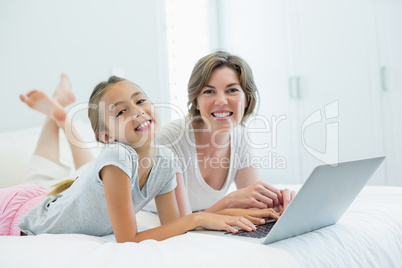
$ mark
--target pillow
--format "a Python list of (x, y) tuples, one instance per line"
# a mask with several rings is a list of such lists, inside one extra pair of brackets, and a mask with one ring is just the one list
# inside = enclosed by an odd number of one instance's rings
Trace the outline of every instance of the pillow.
[(24, 176), (28, 169), (30, 158), (34, 151), (40, 133), (41, 127), (35, 127), (19, 131), (15, 131), (4, 133), (0, 133), (0, 149), (1, 147), (0, 156), (0, 188), (3, 188), (22, 183)]
[[(42, 127), (39, 126), (22, 130), (0, 133), (0, 188), (3, 188), (23, 183), (23, 179), (28, 171), (30, 160), (35, 150), (36, 146)], [(62, 130), (60, 130), (60, 162), (64, 165), (73, 167), (73, 162), (70, 148), (67, 140)], [(74, 123), (76, 129), (79, 129), (80, 134), (85, 141), (95, 141), (93, 133), (89, 124), (83, 123), (80, 120)], [(98, 154), (97, 146), (92, 145), (94, 155)]]

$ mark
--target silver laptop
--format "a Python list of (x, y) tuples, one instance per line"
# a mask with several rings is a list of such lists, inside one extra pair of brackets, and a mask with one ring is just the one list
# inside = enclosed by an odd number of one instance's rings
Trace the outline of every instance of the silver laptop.
[[(252, 242), (259, 242), (266, 244), (289, 238), (309, 232), (334, 224), (338, 221), (372, 176), (384, 159), (385, 157), (379, 157), (354, 161), (340, 163), (335, 167), (328, 165), (317, 166), (278, 220), (267, 222), (262, 228), (270, 229), (268, 234), (261, 238), (247, 237), (242, 236), (252, 232), (239, 231), (239, 234), (233, 235), (233, 234), (214, 231), (203, 231), (197, 230), (194, 232), (223, 235), (230, 237), (241, 239), (245, 239)], [(257, 229), (258, 232), (260, 226)]]

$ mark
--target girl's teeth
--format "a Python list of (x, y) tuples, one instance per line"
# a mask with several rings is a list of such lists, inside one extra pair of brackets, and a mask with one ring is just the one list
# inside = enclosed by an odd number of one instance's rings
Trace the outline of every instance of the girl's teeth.
[(137, 126), (137, 130), (139, 130), (146, 126), (150, 124), (150, 123), (151, 122), (147, 121), (143, 123), (138, 127)]

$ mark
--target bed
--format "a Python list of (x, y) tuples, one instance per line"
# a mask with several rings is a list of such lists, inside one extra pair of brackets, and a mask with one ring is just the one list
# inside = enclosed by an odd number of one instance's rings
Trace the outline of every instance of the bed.
[[(74, 234), (62, 235), (43, 235), (23, 237), (0, 237), (0, 267), (121, 267), (125, 266), (148, 267), (298, 267), (402, 267), (402, 187), (380, 186), (366, 186), (337, 224), (299, 236), (267, 245), (256, 244), (230, 238), (190, 232), (161, 242), (147, 240), (140, 243), (131, 243), (117, 244), (113, 235), (101, 237)], [(40, 127), (0, 134), (1, 188), (21, 183), (40, 131)], [(139, 229), (151, 228), (160, 225), (157, 216), (147, 212), (138, 212)], [(61, 144), (63, 154), (62, 161), (70, 162), (66, 141)], [(288, 187), (297, 191), (301, 185), (278, 185), (278, 187)]]

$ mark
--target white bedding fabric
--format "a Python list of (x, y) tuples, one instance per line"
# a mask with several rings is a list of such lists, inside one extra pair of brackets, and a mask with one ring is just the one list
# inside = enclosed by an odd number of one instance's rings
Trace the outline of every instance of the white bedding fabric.
[[(116, 244), (113, 236), (101, 238), (83, 235), (42, 235), (26, 237), (0, 237), (0, 267), (7, 267), (180, 267), (402, 267), (402, 187), (381, 187), (367, 186), (352, 204), (337, 224), (309, 233), (268, 245), (256, 244), (224, 237), (189, 232), (189, 233), (160, 242), (149, 240), (138, 243)], [(157, 216), (142, 212), (137, 214), (141, 225), (150, 227), (158, 225)]]

